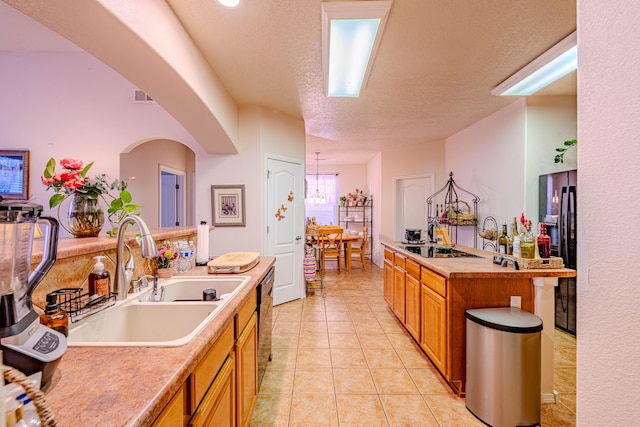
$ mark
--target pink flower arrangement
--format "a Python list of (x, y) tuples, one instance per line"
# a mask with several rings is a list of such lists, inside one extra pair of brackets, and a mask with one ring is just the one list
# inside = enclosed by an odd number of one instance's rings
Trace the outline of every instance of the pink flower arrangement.
[(172, 261), (178, 257), (178, 253), (171, 247), (169, 243), (165, 243), (158, 249), (157, 268), (171, 268)]
[[(40, 181), (49, 189), (53, 189), (56, 193), (49, 199), (49, 205), (51, 209), (59, 205), (67, 198), (72, 195), (94, 200), (101, 198), (106, 202), (108, 218), (112, 226), (112, 230), (106, 231), (109, 236), (116, 237), (119, 223), (127, 215), (138, 215), (137, 210), (143, 206), (132, 203), (132, 195), (127, 189), (127, 182), (123, 180), (109, 180), (109, 176), (103, 173), (90, 178), (87, 175), (94, 162), (85, 165), (82, 161), (70, 158), (64, 158), (59, 163), (63, 170), (58, 174), (55, 169), (56, 165), (56, 159), (52, 158), (48, 161)], [(115, 196), (110, 193), (111, 189), (115, 191)], [(131, 180), (136, 179), (132, 176)]]
[(68, 197), (73, 194), (79, 195), (91, 199), (97, 199), (101, 195), (108, 194), (110, 189), (116, 188), (119, 184), (117, 180), (113, 182), (109, 182), (106, 174), (97, 175), (93, 178), (87, 177), (87, 173), (93, 164), (93, 161), (84, 167), (82, 161), (69, 158), (65, 158), (60, 161), (60, 165), (64, 170), (58, 174), (55, 170), (56, 161), (52, 157), (48, 162), (40, 181), (49, 189), (53, 189), (56, 193), (50, 198), (49, 203), (50, 208), (57, 206)]

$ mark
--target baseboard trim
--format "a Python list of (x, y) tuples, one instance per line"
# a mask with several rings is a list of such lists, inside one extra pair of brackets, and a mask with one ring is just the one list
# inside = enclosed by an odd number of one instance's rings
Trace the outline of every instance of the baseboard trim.
[(557, 398), (558, 392), (554, 390), (553, 393), (541, 393), (541, 404), (553, 404), (557, 403)]

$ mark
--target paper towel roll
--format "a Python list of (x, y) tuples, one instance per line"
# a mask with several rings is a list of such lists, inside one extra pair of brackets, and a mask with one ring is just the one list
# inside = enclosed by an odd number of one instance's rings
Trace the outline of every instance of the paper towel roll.
[(209, 258), (209, 235), (210, 229), (206, 222), (207, 221), (201, 221), (197, 228), (197, 236), (196, 259), (196, 265), (207, 265)]

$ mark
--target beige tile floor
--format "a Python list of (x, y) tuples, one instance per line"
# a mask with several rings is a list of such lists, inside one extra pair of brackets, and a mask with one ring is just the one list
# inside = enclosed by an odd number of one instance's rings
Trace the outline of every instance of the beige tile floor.
[[(396, 320), (383, 299), (383, 271), (369, 263), (366, 271), (355, 267), (352, 272), (339, 272), (329, 269), (324, 276), (325, 296), (317, 289), (309, 292), (307, 298), (274, 307), (274, 319), (272, 361), (267, 368), (250, 426), (484, 426), (466, 409), (464, 399), (455, 396), (429, 360)], [(556, 331), (556, 387), (559, 403), (542, 405), (542, 426), (575, 426), (575, 338), (565, 333)]]

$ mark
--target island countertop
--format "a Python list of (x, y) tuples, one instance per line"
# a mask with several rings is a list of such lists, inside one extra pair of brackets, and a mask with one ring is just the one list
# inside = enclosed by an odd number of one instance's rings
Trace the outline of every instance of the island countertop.
[[(439, 258), (427, 258), (406, 249), (407, 244), (396, 241), (381, 239), (381, 245), (410, 258), (447, 278), (508, 278), (575, 277), (577, 271), (566, 268), (554, 269), (550, 268), (538, 269), (525, 269), (515, 270), (511, 263), (506, 268), (492, 263), (495, 252), (478, 249), (461, 245), (455, 245), (454, 249), (477, 255), (479, 258), (467, 257)], [(435, 246), (434, 244), (426, 243), (426, 246)]]
[[(149, 426), (154, 421), (223, 331), (234, 320), (234, 315), (254, 290), (258, 282), (275, 262), (275, 257), (261, 257), (258, 265), (241, 275), (250, 276), (251, 280), (191, 342), (179, 347), (69, 347), (57, 367), (50, 385), (45, 391), (47, 403), (54, 413), (58, 425), (67, 427), (80, 426)], [(207, 267), (196, 267), (192, 271), (178, 276), (213, 276), (207, 274)]]

